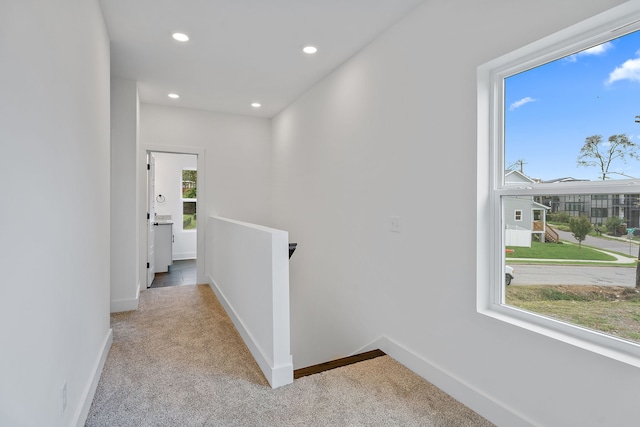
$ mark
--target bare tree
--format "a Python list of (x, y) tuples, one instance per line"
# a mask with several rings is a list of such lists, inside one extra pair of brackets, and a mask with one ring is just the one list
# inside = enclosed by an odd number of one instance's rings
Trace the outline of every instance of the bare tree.
[(523, 173), (523, 165), (528, 163), (523, 159), (518, 159), (506, 168), (508, 170), (516, 170), (516, 168), (518, 168), (520, 173)]
[(608, 179), (611, 174), (625, 175), (618, 172), (611, 172), (610, 169), (613, 163), (618, 160), (626, 163), (627, 158), (639, 159), (640, 158), (636, 152), (638, 146), (633, 142), (624, 134), (618, 135), (611, 135), (606, 143), (602, 140), (602, 135), (594, 135), (586, 138), (585, 142), (580, 151), (577, 162), (578, 166), (593, 167), (599, 167), (601, 172), (600, 178), (604, 180)]

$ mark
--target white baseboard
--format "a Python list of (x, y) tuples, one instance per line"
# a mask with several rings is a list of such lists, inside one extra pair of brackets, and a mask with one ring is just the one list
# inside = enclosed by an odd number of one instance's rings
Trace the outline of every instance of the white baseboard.
[(83, 392), (81, 401), (82, 403), (78, 408), (71, 425), (81, 427), (85, 425), (92, 402), (109, 352), (113, 341), (113, 334), (112, 329), (109, 329), (103, 345), (102, 350), (94, 366), (92, 378), (88, 383)]
[(223, 307), (243, 339), (249, 350), (259, 366), (272, 388), (276, 388), (293, 383), (293, 362), (278, 366), (271, 366), (267, 358), (259, 345), (244, 325), (242, 321), (236, 313), (223, 293), (210, 275), (207, 275), (208, 282)]
[(138, 290), (136, 298), (130, 299), (116, 300), (112, 300), (110, 304), (110, 313), (114, 313), (137, 310), (139, 301), (139, 290)]
[(359, 353), (371, 350), (379, 349), (412, 371), (465, 405), (495, 424), (513, 427), (530, 427), (536, 425), (532, 421), (496, 400), (451, 374), (438, 366), (390, 339), (386, 337), (381, 337), (357, 352)]
[(197, 253), (195, 252), (185, 252), (183, 253), (176, 253), (172, 255), (172, 260), (176, 261), (177, 260), (187, 260), (196, 259), (197, 257)]

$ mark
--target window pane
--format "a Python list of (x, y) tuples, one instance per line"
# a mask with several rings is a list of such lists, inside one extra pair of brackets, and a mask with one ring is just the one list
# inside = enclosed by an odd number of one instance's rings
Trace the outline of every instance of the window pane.
[(197, 190), (196, 186), (197, 182), (197, 170), (182, 170), (182, 198), (197, 198)]
[[(638, 100), (640, 96), (640, 53), (640, 32), (634, 32), (624, 36), (509, 77), (504, 80), (505, 95), (504, 113), (505, 169), (523, 172), (535, 182), (596, 181), (635, 178), (640, 177), (639, 146), (640, 125), (636, 121), (640, 111)], [(578, 204), (571, 209), (576, 212), (584, 212)]]
[[(635, 194), (609, 194), (579, 195), (575, 194), (530, 196), (511, 196), (502, 198), (505, 261), (504, 304), (640, 343), (640, 288), (636, 287), (636, 263), (640, 248), (640, 195)], [(522, 220), (515, 223), (515, 212), (520, 212)]]
[(186, 230), (192, 229), (196, 229), (196, 202), (183, 202), (183, 229)]

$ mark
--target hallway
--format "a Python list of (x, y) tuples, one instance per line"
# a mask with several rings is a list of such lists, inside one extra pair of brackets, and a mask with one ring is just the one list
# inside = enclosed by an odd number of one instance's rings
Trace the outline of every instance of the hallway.
[(392, 426), (489, 427), (493, 424), (409, 370), (388, 356), (384, 356), (298, 379), (292, 384), (272, 390), (257, 364), (210, 287), (206, 285), (168, 287), (141, 294), (139, 310), (111, 314), (114, 339), (86, 423), (86, 427), (147, 426), (199, 426), (283, 426)]

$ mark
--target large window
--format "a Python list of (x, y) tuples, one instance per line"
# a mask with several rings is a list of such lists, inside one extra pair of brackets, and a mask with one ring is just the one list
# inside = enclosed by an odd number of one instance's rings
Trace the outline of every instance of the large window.
[(478, 310), (482, 313), (640, 366), (640, 283), (636, 283), (637, 260), (640, 253), (640, 90), (640, 11), (637, 6), (626, 4), (480, 67), (478, 74)]

